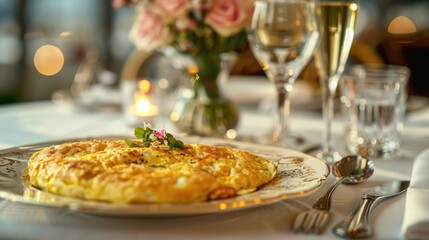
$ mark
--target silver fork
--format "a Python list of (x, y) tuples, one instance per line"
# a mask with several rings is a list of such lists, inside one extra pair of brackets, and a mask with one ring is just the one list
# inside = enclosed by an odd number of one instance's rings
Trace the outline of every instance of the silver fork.
[(338, 186), (345, 178), (341, 177), (336, 179), (334, 183), (323, 196), (319, 198), (317, 202), (313, 205), (312, 209), (301, 213), (296, 217), (292, 226), (292, 230), (296, 232), (312, 233), (316, 233), (318, 234), (322, 232), (326, 224), (329, 217), (329, 211), (331, 207), (331, 198), (333, 193)]
[(342, 159), (334, 164), (332, 168), (332, 172), (337, 178), (333, 185), (328, 190), (314, 205), (310, 211), (304, 212), (297, 216), (291, 229), (297, 232), (314, 233), (321, 233), (325, 226), (329, 217), (329, 212), (331, 205), (331, 198), (334, 191), (338, 186), (341, 183), (346, 180), (344, 183), (353, 184), (357, 184), (367, 180), (374, 172), (374, 165), (372, 161), (362, 156), (352, 155), (341, 158)]

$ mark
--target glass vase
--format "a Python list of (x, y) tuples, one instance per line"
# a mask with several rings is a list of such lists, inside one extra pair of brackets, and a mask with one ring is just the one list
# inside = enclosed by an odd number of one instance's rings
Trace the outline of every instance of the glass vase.
[(186, 65), (186, 71), (188, 72), (190, 81), (187, 82), (185, 87), (180, 90), (179, 97), (170, 116), (171, 120), (179, 130), (187, 134), (196, 135), (218, 137), (224, 137), (228, 130), (236, 128), (239, 120), (238, 110), (234, 103), (222, 94), (222, 88), (229, 79), (231, 66), (235, 61), (235, 54), (231, 53), (226, 53), (219, 55), (211, 55), (208, 53), (199, 55), (188, 55), (184, 56), (190, 64)]

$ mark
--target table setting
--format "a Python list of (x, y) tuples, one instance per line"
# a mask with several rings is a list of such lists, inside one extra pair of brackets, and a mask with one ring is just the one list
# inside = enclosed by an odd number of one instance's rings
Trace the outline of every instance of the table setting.
[[(355, 22), (359, 7), (358, 1), (323, 1), (255, 0), (254, 5), (240, 1), (184, 1), (114, 1), (114, 7), (133, 6), (136, 10), (135, 25), (131, 26), (130, 39), (140, 50), (150, 52), (165, 45), (164, 53), (186, 77), (170, 92), (167, 79), (158, 79), (155, 83), (145, 79), (121, 79), (121, 97), (112, 109), (81, 108), (70, 98), (0, 105), (0, 239), (293, 239), (429, 239), (429, 176), (426, 170), (429, 164), (429, 105), (423, 104), (409, 110), (415, 96), (407, 96), (406, 86), (410, 75), (408, 68), (393, 65), (371, 66), (346, 64), (353, 39)], [(130, 147), (154, 147), (153, 142), (160, 140), (173, 152), (176, 145), (169, 145), (172, 138), (177, 145), (202, 144), (245, 151), (267, 160), (275, 167), (275, 176), (249, 192), (189, 203), (164, 202), (124, 203), (89, 199), (50, 192), (29, 182), (28, 173), (31, 160), (40, 151), (50, 151), (63, 144), (93, 141), (120, 141)], [(229, 72), (236, 59), (235, 49), (242, 47), (246, 40), (266, 76), (230, 76)], [(315, 54), (321, 88), (317, 92), (298, 77)], [(145, 141), (145, 131), (151, 130), (149, 146)], [(227, 21), (237, 17), (231, 26)], [(175, 39), (170, 31), (182, 37)]]
[[(105, 238), (110, 239), (146, 236), (156, 238), (167, 238), (172, 237), (185, 239), (202, 237), (235, 239), (248, 238), (259, 238), (280, 239), (286, 237), (312, 239), (316, 236), (321, 239), (329, 239), (338, 238), (330, 229), (353, 210), (362, 195), (367, 189), (383, 183), (396, 180), (411, 180), (411, 185), (407, 192), (391, 199), (386, 200), (374, 209), (371, 218), (374, 238), (405, 239), (406, 230), (419, 229), (419, 224), (427, 223), (427, 216), (423, 212), (426, 207), (425, 177), (424, 167), (427, 157), (427, 141), (428, 131), (424, 124), (429, 115), (429, 109), (425, 108), (406, 117), (402, 139), (403, 143), (397, 157), (387, 160), (373, 160), (375, 166), (373, 175), (366, 181), (357, 185), (349, 185), (341, 184), (332, 196), (331, 215), (324, 231), (318, 235), (295, 233), (290, 229), (296, 216), (300, 213), (309, 210), (326, 191), (336, 178), (330, 173), (325, 183), (313, 192), (298, 198), (285, 199), (269, 205), (224, 213), (217, 213), (189, 216), (177, 216), (170, 218), (162, 218), (103, 216), (72, 211), (67, 209), (24, 204), (8, 200), (1, 200), (1, 238), (55, 239), (60, 237), (92, 239)], [(1, 151), (23, 145), (31, 145), (36, 143), (78, 138), (99, 138), (105, 136), (132, 135), (132, 129), (126, 125), (123, 114), (108, 112), (94, 114), (76, 111), (71, 107), (59, 106), (49, 101), (1, 106)], [(242, 121), (237, 130), (239, 134), (251, 134), (255, 136), (269, 130), (269, 126), (262, 123), (270, 121), (271, 117), (249, 110), (242, 113)], [(291, 115), (291, 124), (298, 122), (296, 129), (309, 139), (320, 134), (320, 116), (314, 112)], [(334, 121), (334, 141), (345, 153), (345, 147), (341, 138), (345, 122), (337, 116)], [(65, 128), (62, 123), (66, 122), (69, 127)], [(261, 129), (256, 134), (253, 129)]]

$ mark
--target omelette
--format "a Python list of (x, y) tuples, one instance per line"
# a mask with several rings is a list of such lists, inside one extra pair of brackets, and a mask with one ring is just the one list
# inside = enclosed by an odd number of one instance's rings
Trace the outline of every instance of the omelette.
[(266, 159), (248, 152), (228, 147), (199, 144), (183, 144), (182, 148), (171, 149), (153, 146), (136, 146), (130, 147), (124, 140), (90, 140), (92, 141), (72, 142), (55, 145), (45, 148), (33, 154), (28, 162), (28, 180), (31, 185), (51, 193), (88, 200), (127, 204), (142, 203), (184, 203), (201, 202), (232, 197), (253, 192), (260, 186), (271, 181), (276, 176), (277, 168), (273, 163)]

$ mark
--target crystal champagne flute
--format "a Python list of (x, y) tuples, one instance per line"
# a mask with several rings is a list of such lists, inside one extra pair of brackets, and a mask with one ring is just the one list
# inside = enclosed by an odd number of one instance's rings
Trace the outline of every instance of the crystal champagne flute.
[(339, 80), (344, 70), (348, 58), (354, 35), (354, 29), (358, 7), (357, 0), (319, 0), (318, 4), (321, 15), (320, 21), (322, 25), (320, 43), (316, 51), (315, 58), (319, 73), (319, 77), (322, 91), (322, 110), (324, 125), (322, 139), (322, 150), (315, 155), (330, 162), (340, 159), (340, 154), (333, 149), (332, 144), (332, 133), (331, 128), (334, 115), (334, 98)]
[(317, 14), (315, 2), (308, 0), (255, 0), (254, 9), (251, 26), (248, 35), (250, 46), (255, 57), (265, 72), (269, 80), (275, 84), (277, 91), (277, 106), (274, 126), (274, 130), (270, 138), (270, 143), (289, 146), (297, 146), (297, 138), (293, 137), (290, 133), (287, 121), (290, 110), (289, 105), (290, 93), (293, 89), (293, 85), (300, 73), (312, 57), (319, 40), (319, 29), (317, 23)]

